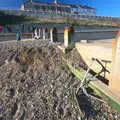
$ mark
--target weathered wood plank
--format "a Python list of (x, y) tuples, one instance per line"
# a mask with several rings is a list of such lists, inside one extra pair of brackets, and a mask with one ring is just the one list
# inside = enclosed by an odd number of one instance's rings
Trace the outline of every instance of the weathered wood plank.
[[(119, 112), (120, 112), (120, 94), (118, 93), (116, 93), (110, 90), (109, 87), (100, 81), (98, 80), (94, 81), (91, 81), (89, 86), (100, 94), (103, 99), (116, 110)], [(85, 73), (85, 71), (82, 72), (73, 67), (64, 59), (64, 60), (66, 63), (69, 69), (78, 79), (82, 80), (83, 77)]]

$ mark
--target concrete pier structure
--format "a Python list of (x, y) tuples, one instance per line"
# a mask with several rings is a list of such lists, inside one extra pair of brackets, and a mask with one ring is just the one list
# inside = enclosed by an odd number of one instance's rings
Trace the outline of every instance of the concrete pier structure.
[(113, 41), (113, 45), (112, 60), (112, 68), (111, 79), (109, 84), (111, 89), (115, 90), (116, 91), (120, 92), (120, 31), (118, 31), (117, 36), (114, 42)]
[(45, 29), (45, 33), (46, 39), (49, 39), (50, 35), (49, 36), (50, 32), (50, 29), (48, 27)]
[(57, 36), (58, 38), (57, 33), (57, 29), (55, 28), (51, 28), (50, 31), (50, 38), (51, 42), (57, 42)]
[(50, 41), (53, 42), (54, 41), (53, 32), (53, 28), (51, 28), (50, 31)]
[(38, 36), (40, 40), (41, 37), (41, 28), (39, 28), (39, 35)]
[(37, 39), (38, 38), (37, 29), (35, 29), (34, 34), (34, 38)]
[(72, 40), (74, 31), (73, 27), (65, 27), (64, 32), (64, 46), (67, 47), (72, 43)]
[[(0, 36), (10, 34), (14, 37), (8, 38), (2, 38), (1, 36), (1, 41), (8, 40), (16, 39), (16, 32), (18, 32), (18, 30), (21, 32), (23, 40), (24, 39), (29, 38), (29, 39), (33, 38), (34, 40), (35, 32), (36, 28), (37, 30), (37, 34), (38, 38), (36, 39), (39, 39), (43, 40), (43, 38), (49, 40), (54, 42), (58, 42), (62, 44), (64, 44), (64, 28), (72, 26), (71, 24), (67, 24), (51, 23), (31, 23), (27, 24), (11, 25), (4, 27), (5, 28), (1, 31)], [(116, 32), (117, 30), (118, 32), (118, 28), (95, 27), (92, 28), (87, 26), (74, 26), (74, 33), (72, 40), (72, 42), (80, 42), (81, 40), (85, 40), (91, 42), (93, 40), (110, 39), (111, 39), (115, 38)], [(53, 38), (50, 37), (50, 29), (53, 29), (51, 28), (56, 28), (56, 29), (53, 33), (55, 32), (55, 34), (53, 34)], [(48, 29), (48, 37), (47, 39), (47, 34), (43, 37), (43, 29), (46, 28)], [(41, 37), (39, 38), (39, 31), (40, 33), (39, 29), (41, 29)], [(52, 39), (55, 38), (54, 40)]]
[(45, 32), (46, 28), (42, 28), (43, 32), (43, 40), (47, 39), (46, 38), (46, 36)]

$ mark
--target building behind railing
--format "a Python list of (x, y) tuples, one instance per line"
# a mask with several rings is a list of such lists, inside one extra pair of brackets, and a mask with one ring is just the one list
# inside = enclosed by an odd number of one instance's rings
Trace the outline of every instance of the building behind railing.
[(26, 10), (0, 10), (0, 11), (10, 15), (22, 16), (20, 15), (24, 16), (33, 17), (48, 18), (52, 18), (50, 17), (55, 18), (68, 18), (66, 17), (77, 19), (81, 19), (96, 20), (112, 20), (112, 21), (116, 20), (120, 20), (120, 18), (118, 17), (104, 16), (99, 16), (85, 15), (80, 15), (72, 14), (68, 13), (70, 14), (61, 13), (47, 12), (41, 12)]
[(95, 16), (96, 14), (96, 9), (88, 6), (83, 5), (79, 5), (65, 4), (58, 2), (58, 0), (55, 0), (54, 3), (49, 3), (41, 2), (34, 0), (29, 0), (25, 2), (24, 2), (21, 7), (21, 10), (24, 10), (38, 12), (44, 12), (55, 13), (68, 14), (83, 15), (91, 15)]

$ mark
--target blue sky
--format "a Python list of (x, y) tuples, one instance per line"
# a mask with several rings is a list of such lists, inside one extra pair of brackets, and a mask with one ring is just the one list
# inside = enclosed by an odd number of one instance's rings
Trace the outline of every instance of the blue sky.
[[(112, 16), (119, 16), (120, 18), (120, 0), (58, 0), (65, 3), (78, 4), (82, 4), (91, 6), (97, 9), (97, 15)], [(23, 2), (25, 0), (0, 0), (0, 7), (1, 9), (5, 8), (10, 9), (16, 9), (20, 8), (20, 6)], [(41, 0), (39, 1), (51, 2), (54, 0)]]

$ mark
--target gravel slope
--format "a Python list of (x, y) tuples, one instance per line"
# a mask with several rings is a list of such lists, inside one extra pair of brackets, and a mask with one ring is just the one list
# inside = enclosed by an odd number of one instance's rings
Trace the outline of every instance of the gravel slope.
[(1, 62), (0, 71), (0, 117), (1, 115), (0, 120), (61, 120), (77, 120), (80, 116), (78, 107), (75, 103), (75, 101), (72, 93), (74, 88), (73, 85), (77, 80), (63, 65), (61, 57), (61, 54), (59, 50), (56, 46), (49, 43), (40, 42), (36, 41), (37, 42), (29, 41), (31, 42), (10, 43), (0, 44), (0, 64)]
[[(27, 41), (25, 42), (10, 42), (0, 43), (0, 101), (0, 120), (80, 120), (81, 115), (80, 115), (79, 106), (80, 107), (85, 115), (85, 120), (120, 120), (120, 114), (115, 111), (109, 106), (98, 101), (92, 100), (83, 95), (81, 91), (77, 96), (78, 97), (79, 107), (76, 101), (74, 94), (77, 86), (75, 85), (79, 80), (72, 74), (68, 70), (65, 66), (62, 60), (62, 55), (56, 45), (50, 43), (37, 41)], [(76, 61), (79, 58), (79, 63), (72, 62), (73, 66), (77, 66), (78, 63), (80, 66), (84, 64), (78, 53), (75, 54)], [(75, 51), (70, 53), (74, 54)]]

